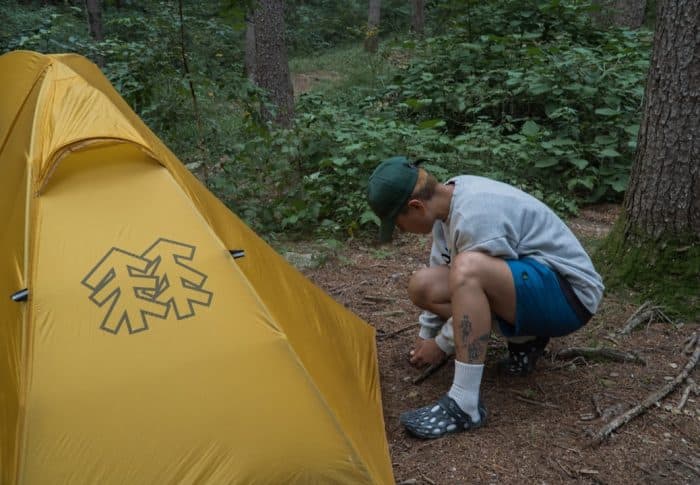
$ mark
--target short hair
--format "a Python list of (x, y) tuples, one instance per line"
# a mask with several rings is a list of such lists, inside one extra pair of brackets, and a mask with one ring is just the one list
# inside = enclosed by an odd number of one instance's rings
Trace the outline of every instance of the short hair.
[(437, 182), (436, 178), (420, 167), (417, 181), (413, 191), (409, 197), (406, 203), (400, 212), (402, 214), (407, 212), (408, 208), (408, 202), (413, 199), (417, 199), (425, 201), (429, 201), (436, 192)]

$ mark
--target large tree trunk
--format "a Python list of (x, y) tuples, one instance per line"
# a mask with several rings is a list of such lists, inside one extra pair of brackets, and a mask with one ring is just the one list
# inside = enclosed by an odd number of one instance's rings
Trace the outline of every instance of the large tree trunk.
[(367, 30), (364, 45), (365, 50), (368, 52), (377, 53), (379, 42), (379, 28), (380, 22), (381, 0), (369, 0), (369, 10)]
[(85, 0), (85, 5), (87, 13), (89, 34), (95, 41), (103, 41), (102, 11), (102, 4), (101, 0)]
[(664, 0), (659, 3), (656, 32), (650, 70), (647, 82), (644, 111), (639, 133), (636, 157), (625, 204), (628, 224), (642, 231), (645, 235), (655, 238), (672, 235), (678, 236), (690, 233), (700, 237), (700, 30), (700, 3), (696, 0)]
[(254, 83), (256, 82), (255, 76), (256, 68), (256, 49), (255, 26), (253, 14), (247, 14), (245, 20), (246, 25), (245, 40), (244, 67), (245, 73), (249, 80)]
[(425, 0), (411, 0), (412, 12), (411, 26), (411, 30), (418, 35), (421, 36), (424, 34), (425, 20)]
[[(254, 16), (255, 44), (255, 79), (257, 84), (269, 93), (270, 99), (276, 106), (275, 122), (284, 126), (290, 126), (294, 113), (294, 100), (285, 41), (284, 0), (258, 0)], [(263, 115), (270, 119), (272, 115), (263, 109)]]
[(638, 139), (638, 146), (621, 219), (606, 240), (596, 257), (601, 263), (609, 286), (621, 285), (634, 288), (641, 297), (654, 300), (689, 318), (700, 318), (700, 48), (700, 2), (696, 0), (659, 0), (652, 58), (646, 87), (643, 114)]
[(600, 11), (594, 15), (594, 20), (601, 25), (614, 25), (620, 27), (631, 29), (637, 29), (642, 26), (645, 16), (646, 4), (646, 0), (594, 0), (594, 3), (600, 6)]

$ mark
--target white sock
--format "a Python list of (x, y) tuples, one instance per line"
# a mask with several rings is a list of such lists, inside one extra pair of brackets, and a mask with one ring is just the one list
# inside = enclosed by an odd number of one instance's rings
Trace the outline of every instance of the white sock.
[(447, 395), (452, 398), (464, 412), (468, 414), (474, 423), (480, 422), (481, 418), (478, 409), (480, 387), (484, 366), (483, 364), (467, 364), (459, 361), (455, 361), (455, 371), (453, 383)]

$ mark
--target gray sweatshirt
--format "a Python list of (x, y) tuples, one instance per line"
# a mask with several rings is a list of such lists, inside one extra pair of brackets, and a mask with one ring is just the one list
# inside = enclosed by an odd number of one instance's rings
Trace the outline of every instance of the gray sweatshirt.
[[(492, 256), (508, 259), (532, 258), (556, 271), (569, 282), (580, 301), (594, 315), (603, 295), (604, 287), (600, 276), (595, 270), (589, 256), (568, 227), (551, 209), (537, 199), (510, 185), (479, 176), (458, 176), (447, 181), (455, 185), (448, 217), (445, 221), (436, 221), (433, 227), (433, 242), (430, 257), (430, 266), (449, 265), (452, 256), (464, 251), (482, 251)], [(418, 319), (421, 327), (419, 335), (423, 338), (434, 338), (443, 351), (450, 353), (454, 352), (451, 323), (446, 324), (440, 317), (425, 310)]]

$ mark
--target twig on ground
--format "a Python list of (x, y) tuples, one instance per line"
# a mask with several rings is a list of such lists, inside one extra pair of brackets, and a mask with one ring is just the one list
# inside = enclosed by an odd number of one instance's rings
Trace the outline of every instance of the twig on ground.
[(611, 336), (608, 335), (603, 337), (602, 338), (611, 342), (615, 345), (619, 345), (619, 342)]
[(522, 396), (516, 393), (516, 394), (515, 398), (526, 403), (552, 408), (559, 409), (559, 406), (552, 404), (548, 402), (542, 402), (530, 399)]
[(641, 324), (646, 322), (648, 325), (658, 318), (668, 323), (673, 324), (673, 320), (667, 316), (660, 306), (653, 306), (650, 301), (647, 301), (641, 305), (627, 321), (623, 327), (618, 333), (622, 335), (628, 334), (638, 326)]
[(519, 401), (525, 402), (529, 404), (533, 404), (536, 406), (543, 406), (549, 408), (559, 409), (559, 406), (556, 405), (549, 402), (536, 401), (528, 397), (521, 392), (514, 389), (509, 390), (515, 395), (515, 399)]
[(383, 335), (376, 337), (381, 340), (393, 337), (404, 332), (413, 328), (417, 327), (418, 325), (417, 323), (413, 323), (408, 325), (407, 325), (400, 328), (391, 332), (383, 334)]
[(700, 469), (699, 469), (690, 463), (682, 459), (678, 458), (677, 457), (674, 461), (685, 466), (686, 467), (697, 475), (700, 476)]
[(391, 302), (395, 302), (396, 298), (380, 296), (378, 295), (366, 295), (362, 297), (365, 300), (371, 301), (376, 303)]
[(429, 365), (422, 373), (415, 377), (412, 381), (413, 384), (418, 384), (422, 382), (429, 377), (446, 364), (449, 359), (450, 358), (446, 358), (441, 361), (435, 364)]
[(405, 312), (402, 310), (395, 310), (393, 311), (375, 312), (371, 315), (376, 316), (387, 317), (403, 315)]
[(591, 397), (595, 412), (598, 417), (602, 416), (602, 410), (600, 406), (600, 396), (594, 393)]
[(686, 379), (695, 367), (700, 357), (700, 342), (696, 340), (694, 352), (681, 372), (670, 382), (657, 391), (649, 395), (640, 403), (611, 421), (596, 433), (591, 445), (598, 445), (616, 430), (644, 412), (669, 394), (682, 382)]
[(423, 474), (421, 474), (421, 477), (423, 480), (431, 485), (435, 485), (435, 483), (434, 481)]
[(691, 353), (693, 348), (694, 347), (696, 342), (697, 342), (698, 336), (697, 332), (693, 332), (686, 340), (685, 343), (684, 341), (685, 346), (683, 350), (683, 354), (687, 355)]
[(688, 399), (691, 392), (697, 394), (700, 392), (698, 387), (694, 380), (691, 377), (687, 377), (686, 381), (688, 384), (683, 392), (682, 396), (678, 404), (675, 409), (678, 413), (682, 410), (686, 403)]
[(634, 352), (629, 352), (621, 351), (605, 347), (572, 347), (572, 348), (560, 350), (552, 356), (556, 359), (564, 360), (576, 357), (593, 358), (599, 358), (619, 362), (637, 362), (646, 365), (646, 361)]
[(569, 478), (575, 478), (576, 475), (572, 472), (563, 466), (558, 460), (551, 458), (549, 458), (550, 462), (552, 462), (556, 464)]
[(651, 301), (646, 301), (634, 312), (626, 322), (622, 329), (620, 329), (618, 333), (623, 334), (628, 334), (635, 328), (642, 323), (647, 321), (653, 318), (654, 314), (653, 310), (648, 307), (651, 307)]

